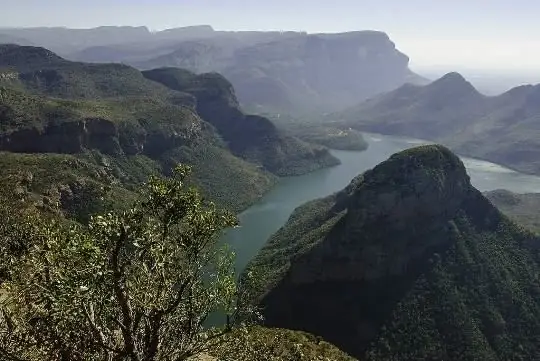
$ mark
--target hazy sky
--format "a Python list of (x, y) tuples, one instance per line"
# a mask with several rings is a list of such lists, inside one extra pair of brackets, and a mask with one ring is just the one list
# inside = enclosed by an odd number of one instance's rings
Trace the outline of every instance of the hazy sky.
[(198, 24), (209, 24), (219, 30), (301, 30), (311, 32), (335, 32), (370, 29), (386, 31), (396, 43), (398, 48), (410, 56), (413, 66), (449, 66), (495, 69), (540, 70), (540, 1), (536, 0), (303, 0), (86, 0), (1, 0), (0, 26), (6, 27), (51, 26), (62, 26), (82, 28), (104, 25), (145, 25), (154, 30)]

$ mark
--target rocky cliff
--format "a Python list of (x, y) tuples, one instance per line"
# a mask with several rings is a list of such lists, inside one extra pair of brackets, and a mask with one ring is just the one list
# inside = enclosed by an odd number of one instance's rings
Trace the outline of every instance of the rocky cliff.
[[(517, 353), (531, 357), (540, 351), (540, 343), (531, 338), (529, 332), (540, 332), (540, 303), (536, 297), (539, 266), (537, 250), (538, 239), (513, 224), (471, 185), (462, 162), (443, 146), (424, 146), (399, 153), (357, 178), (344, 190), (330, 197), (309, 203), (296, 210), (286, 225), (274, 235), (249, 268), (264, 274), (262, 284), (254, 285), (267, 325), (305, 330), (319, 335), (357, 357), (373, 360), (444, 359), (505, 360)], [(526, 328), (521, 328), (521, 322), (530, 322)], [(522, 307), (528, 310), (522, 314), (517, 311)], [(516, 294), (507, 292), (514, 286)]]
[(249, 160), (260, 164), (267, 169), (279, 175), (293, 175), (303, 173), (307, 170), (314, 170), (318, 168), (337, 164), (338, 160), (331, 156), (327, 149), (317, 146), (309, 145), (295, 138), (282, 133), (271, 121), (264, 117), (253, 115), (246, 115), (241, 109), (232, 84), (220, 74), (214, 73), (207, 73), (199, 75), (183, 70), (172, 68), (162, 68), (143, 72), (144, 76), (152, 80), (163, 84), (172, 89), (193, 95), (196, 100), (196, 110), (202, 118), (214, 126), (235, 154)]
[[(6, 180), (22, 172), (40, 172), (40, 186), (30, 192), (46, 196), (50, 187), (55, 188), (67, 186), (71, 183), (87, 183), (91, 180), (100, 187), (113, 183), (117, 186), (112, 196), (118, 205), (130, 200), (126, 193), (135, 189), (151, 175), (161, 172), (167, 174), (177, 163), (191, 164), (195, 169), (193, 180), (200, 186), (206, 195), (220, 205), (233, 210), (241, 210), (251, 204), (273, 185), (276, 178), (263, 169), (232, 154), (212, 127), (198, 116), (194, 109), (147, 97), (131, 97), (102, 100), (68, 100), (31, 95), (24, 91), (0, 86), (0, 151), (3, 151), (1, 164)], [(65, 167), (62, 162), (66, 160), (80, 161), (108, 176), (107, 180), (82, 172), (80, 168)], [(84, 212), (84, 204), (81, 204), (80, 214)]]
[[(262, 44), (238, 50), (235, 54), (233, 64), (222, 71), (236, 87), (240, 100), (244, 103), (254, 106), (268, 106), (278, 108), (298, 108), (302, 109), (335, 110), (344, 108), (378, 93), (394, 89), (407, 82), (421, 81), (419, 77), (412, 73), (408, 67), (408, 57), (397, 50), (386, 34), (372, 31), (361, 31), (339, 34), (315, 34)], [(284, 98), (292, 104), (283, 103)]]

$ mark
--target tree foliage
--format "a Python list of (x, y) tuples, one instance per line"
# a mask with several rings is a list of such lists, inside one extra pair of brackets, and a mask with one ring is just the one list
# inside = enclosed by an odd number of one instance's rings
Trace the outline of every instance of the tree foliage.
[(205, 329), (205, 321), (212, 312), (221, 311), (234, 315), (237, 295), (232, 253), (218, 246), (216, 235), (223, 229), (237, 225), (235, 217), (205, 202), (196, 189), (185, 187), (185, 181), (190, 168), (178, 167), (174, 177), (165, 179), (151, 178), (147, 184), (140, 201), (127, 211), (94, 216), (87, 226), (74, 225), (67, 228), (50, 222), (34, 223), (31, 228), (18, 228), (24, 231), (17, 239), (25, 238), (25, 250), (15, 258), (6, 245), (1, 249), (13, 264), (0, 286), (0, 358), (7, 360), (128, 360), (132, 361), (183, 360), (213, 347), (229, 329)]

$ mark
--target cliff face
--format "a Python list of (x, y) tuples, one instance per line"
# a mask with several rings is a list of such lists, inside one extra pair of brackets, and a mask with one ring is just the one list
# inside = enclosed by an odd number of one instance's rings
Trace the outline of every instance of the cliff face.
[[(425, 253), (444, 244), (448, 237), (443, 237), (438, 227), (455, 217), (461, 206), (470, 199), (474, 199), (479, 194), (471, 186), (463, 165), (457, 157), (444, 148), (432, 147), (423, 149), (416, 149), (396, 155), (372, 170), (365, 173), (361, 182), (340, 205), (346, 207), (347, 212), (335, 227), (335, 232), (339, 231), (339, 248), (328, 241), (312, 249), (309, 258), (299, 258), (289, 272), (294, 282), (345, 281), (371, 281), (375, 279), (402, 275), (414, 262), (416, 258), (425, 258)], [(434, 229), (441, 237), (421, 238)], [(411, 238), (404, 241), (392, 238), (398, 236)], [(307, 270), (302, 263), (303, 259), (311, 267)]]
[[(142, 73), (131, 67), (120, 64), (90, 64), (70, 62), (45, 49), (12, 45), (0, 45), (0, 65), (11, 70), (2, 73), (1, 84), (14, 81), (22, 89), (37, 94), (77, 100), (102, 101), (106, 103), (124, 103), (120, 105), (100, 104), (82, 114), (72, 114), (71, 108), (76, 107), (76, 102), (56, 112), (61, 114), (46, 114), (47, 119), (61, 118), (66, 124), (51, 124), (40, 130), (28, 130), (26, 124), (22, 132), (11, 132), (3, 137), (2, 149), (22, 151), (52, 150), (70, 153), (93, 147), (92, 134), (101, 140), (96, 149), (112, 154), (149, 154), (153, 155), (187, 144), (182, 141), (184, 129), (178, 129), (178, 124), (189, 123), (191, 118), (200, 116), (204, 122), (212, 125), (232, 153), (277, 175), (296, 175), (339, 163), (324, 147), (310, 145), (279, 131), (269, 119), (263, 117), (244, 114), (237, 100), (232, 84), (222, 76), (216, 73), (197, 75), (185, 70), (169, 68), (152, 70)], [(109, 140), (104, 140), (105, 135), (93, 130), (88, 131), (86, 124), (98, 124), (92, 118), (101, 118), (100, 130), (108, 121), (132, 119), (131, 131), (125, 132), (125, 128), (109, 129)], [(189, 135), (202, 143), (215, 142), (215, 135), (210, 132)], [(26, 137), (34, 143), (25, 148), (29, 141), (20, 141)], [(146, 130), (160, 128), (160, 133)], [(195, 113), (190, 112), (185, 109), (190, 107)], [(5, 118), (14, 118), (6, 113)], [(81, 118), (83, 122), (73, 123)], [(6, 107), (5, 112), (13, 112)], [(61, 108), (62, 104), (53, 104)]]
[[(64, 185), (62, 178), (54, 175), (56, 164), (62, 157), (84, 159), (109, 174), (118, 186), (115, 191), (119, 198), (118, 205), (127, 200), (123, 187), (132, 189), (156, 172), (167, 172), (178, 163), (191, 164), (196, 170), (193, 179), (202, 189), (206, 196), (222, 206), (238, 211), (248, 206), (272, 186), (276, 178), (262, 167), (235, 156), (213, 126), (200, 117), (196, 109), (196, 98), (191, 94), (175, 91), (145, 78), (139, 70), (120, 64), (89, 64), (69, 62), (42, 48), (0, 45), (0, 150), (4, 151), (2, 168), (6, 175), (13, 174), (43, 166), (44, 178), (53, 187)], [(76, 174), (74, 182), (86, 182), (88, 177), (84, 174)], [(18, 163), (16, 159), (35, 159), (40, 164)], [(214, 84), (203, 84), (202, 90), (212, 93)], [(45, 194), (45, 186), (32, 193)]]
[(224, 74), (229, 77), (236, 88), (241, 102), (256, 105), (271, 105), (279, 108), (286, 106), (279, 97), (272, 98), (270, 89), (280, 89), (294, 106), (309, 107), (330, 110), (342, 109), (375, 94), (394, 89), (408, 81), (415, 81), (415, 76), (408, 68), (408, 57), (397, 50), (386, 34), (366, 31), (337, 34), (316, 34), (263, 44), (239, 50), (235, 53), (234, 64), (224, 70)]
[(101, 119), (88, 119), (88, 120), (66, 123), (59, 125), (48, 126), (42, 130), (35, 128), (17, 130), (0, 136), (0, 149), (6, 151), (14, 152), (41, 153), (78, 153), (83, 152), (85, 148), (95, 148), (106, 154), (118, 155), (121, 151), (118, 139), (118, 133), (116, 128), (112, 122)]
[[(533, 287), (539, 267), (537, 256), (531, 245), (538, 240), (510, 222), (472, 186), (461, 161), (446, 148), (439, 146), (425, 146), (399, 153), (357, 178), (342, 192), (299, 208), (284, 227), (274, 235), (252, 264), (252, 269), (262, 271), (265, 279), (256, 289), (267, 325), (305, 330), (319, 335), (357, 357), (377, 360), (398, 359), (441, 359), (456, 360), (466, 358), (488, 360), (506, 357), (519, 349), (518, 344), (528, 338), (527, 331), (519, 330), (510, 325), (525, 320), (534, 320), (533, 329), (540, 329), (540, 304), (528, 287)], [(520, 296), (510, 296), (515, 303), (531, 306), (530, 312), (522, 319), (496, 295), (514, 282), (520, 282)], [(483, 316), (489, 312), (499, 314), (509, 325), (505, 330), (495, 330), (491, 319)], [(523, 352), (529, 356), (540, 350), (540, 343), (535, 341)], [(525, 264), (536, 272), (513, 273)], [(504, 350), (496, 343), (497, 337), (504, 338), (507, 343)], [(520, 256), (515, 260), (512, 254), (519, 249)], [(512, 273), (509, 279), (503, 277), (510, 268)], [(498, 267), (503, 260), (508, 268)], [(454, 295), (453, 287), (460, 291)], [(490, 269), (490, 274), (481, 270)]]
[(152, 80), (163, 84), (171, 89), (190, 94), (197, 100), (195, 108), (201, 118), (213, 125), (226, 142), (233, 153), (241, 157), (260, 164), (270, 171), (280, 175), (291, 175), (303, 173), (307, 170), (313, 170), (322, 167), (339, 163), (325, 148), (306, 144), (298, 139), (284, 134), (268, 119), (260, 116), (246, 115), (241, 109), (232, 84), (222, 76), (216, 73), (208, 73), (199, 75), (183, 70), (171, 68), (163, 68), (143, 72), (144, 76)]
[(212, 71), (217, 71), (225, 75), (234, 86), (240, 102), (248, 109), (301, 112), (332, 111), (350, 106), (370, 96), (397, 88), (407, 82), (423, 82), (421, 78), (410, 71), (408, 67), (408, 57), (398, 51), (386, 34), (372, 31), (360, 31), (340, 34), (284, 34), (278, 36), (263, 38), (257, 42), (232, 41), (229, 36), (190, 40), (178, 44), (173, 52), (140, 62), (131, 62), (136, 66), (146, 69), (168, 66), (182, 67), (198, 73)]
[(52, 153), (73, 154), (82, 153), (87, 150), (97, 150), (104, 154), (113, 156), (130, 155), (146, 155), (156, 157), (168, 150), (182, 146), (187, 146), (202, 134), (201, 123), (194, 122), (191, 128), (181, 133), (176, 132), (167, 134), (164, 130), (150, 133), (141, 128), (138, 133), (129, 132), (129, 128), (121, 127), (108, 119), (92, 118), (88, 118), (80, 120), (56, 124), (50, 124), (41, 128), (35, 127), (16, 130), (0, 134), (0, 150), (21, 153)]

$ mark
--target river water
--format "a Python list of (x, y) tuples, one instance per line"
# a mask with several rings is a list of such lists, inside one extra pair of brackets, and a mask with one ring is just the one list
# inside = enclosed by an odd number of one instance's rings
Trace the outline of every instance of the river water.
[[(223, 236), (223, 241), (229, 244), (236, 254), (236, 268), (238, 272), (242, 271), (250, 260), (258, 253), (270, 236), (283, 226), (294, 209), (308, 201), (326, 196), (342, 189), (357, 175), (373, 167), (395, 153), (428, 142), (412, 139), (372, 134), (364, 134), (369, 146), (367, 150), (360, 152), (331, 150), (332, 154), (341, 160), (341, 165), (320, 170), (303, 176), (284, 178), (268, 193), (257, 203), (239, 215), (240, 227), (229, 231)], [(518, 193), (540, 193), (540, 177), (523, 174), (490, 162), (462, 157), (473, 185), (479, 190), (484, 191), (499, 189), (506, 189)]]

